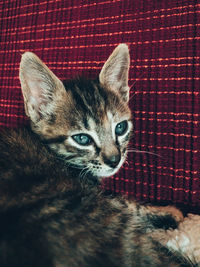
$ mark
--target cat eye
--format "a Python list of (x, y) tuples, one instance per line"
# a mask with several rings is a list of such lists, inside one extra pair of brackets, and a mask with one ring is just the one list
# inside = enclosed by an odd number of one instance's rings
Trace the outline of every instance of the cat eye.
[(90, 145), (92, 143), (92, 139), (89, 135), (85, 134), (78, 134), (71, 137), (75, 140), (73, 141), (75, 141), (80, 145), (85, 146)]
[(127, 121), (123, 121), (117, 124), (115, 129), (115, 133), (117, 136), (121, 136), (121, 135), (125, 134), (126, 130), (127, 132), (128, 126), (128, 122)]

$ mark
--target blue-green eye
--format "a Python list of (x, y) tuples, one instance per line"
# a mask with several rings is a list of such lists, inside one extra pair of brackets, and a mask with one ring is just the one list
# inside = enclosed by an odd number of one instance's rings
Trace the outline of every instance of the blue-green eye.
[(72, 137), (74, 140), (75, 141), (80, 145), (85, 146), (90, 145), (92, 143), (92, 139), (89, 135), (83, 134), (76, 134), (78, 135), (73, 135)]
[(115, 129), (115, 133), (117, 136), (121, 136), (121, 135), (125, 134), (126, 130), (127, 132), (128, 126), (128, 122), (127, 121), (123, 121), (117, 124)]

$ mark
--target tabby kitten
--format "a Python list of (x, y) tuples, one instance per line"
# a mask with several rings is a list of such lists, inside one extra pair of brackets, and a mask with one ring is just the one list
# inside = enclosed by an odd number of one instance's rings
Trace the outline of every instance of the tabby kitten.
[(151, 238), (148, 233), (160, 227), (164, 228), (175, 227), (182, 216), (180, 212), (173, 207), (159, 208), (143, 206), (135, 202), (130, 203), (122, 198), (114, 198), (103, 194), (98, 186), (93, 185), (103, 177), (111, 176), (118, 171), (126, 157), (126, 150), (132, 126), (131, 115), (128, 105), (129, 92), (128, 81), (128, 73), (130, 61), (128, 47), (124, 44), (120, 44), (113, 52), (104, 65), (97, 80), (91, 81), (80, 79), (62, 83), (35, 54), (28, 52), (23, 54), (20, 66), (20, 78), (26, 113), (31, 121), (31, 129), (4, 130), (0, 135), (0, 266), (25, 267), (39, 266), (43, 267), (68, 266), (193, 266), (187, 260), (163, 247)]

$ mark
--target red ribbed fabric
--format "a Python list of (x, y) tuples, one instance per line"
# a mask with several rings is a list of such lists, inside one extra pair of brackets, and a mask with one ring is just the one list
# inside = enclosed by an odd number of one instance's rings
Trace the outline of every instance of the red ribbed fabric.
[(99, 72), (103, 64), (114, 48), (120, 43), (126, 43), (130, 46), (131, 62), (130, 77), (131, 95), (130, 106), (132, 110), (135, 133), (130, 145), (130, 150), (136, 149), (149, 151), (160, 155), (160, 157), (150, 154), (129, 152), (128, 161), (117, 175), (104, 181), (104, 188), (113, 192), (125, 194), (132, 196), (140, 200), (154, 202), (167, 202), (185, 204), (190, 207), (200, 207), (200, 102), (200, 47), (199, 43), (200, 35), (200, 2), (196, 0), (165, 0), (161, 1), (143, 0), (47, 0), (11, 1), (5, 0), (0, 3), (0, 127), (19, 127), (27, 123), (23, 106), (23, 101), (18, 76), (19, 64), (22, 52), (33, 51), (41, 58), (60, 79), (69, 79), (78, 74), (84, 73), (89, 77), (95, 77)]

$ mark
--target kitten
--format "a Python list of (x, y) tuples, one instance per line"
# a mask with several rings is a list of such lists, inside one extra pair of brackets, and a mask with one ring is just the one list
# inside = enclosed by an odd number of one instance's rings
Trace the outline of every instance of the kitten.
[(126, 150), (132, 128), (131, 113), (128, 107), (129, 90), (128, 83), (128, 73), (130, 61), (128, 47), (124, 44), (120, 44), (113, 52), (104, 65), (97, 80), (91, 81), (80, 79), (62, 83), (37, 56), (29, 52), (23, 54), (20, 66), (20, 78), (26, 113), (31, 121), (31, 128), (1, 131), (0, 136), (0, 260), (0, 266), (24, 267), (45, 266), (147, 266), (193, 266), (190, 262), (157, 243), (147, 234), (159, 227), (164, 228), (175, 227), (182, 217), (181, 213), (173, 207), (158, 208), (145, 206), (119, 198), (104, 195), (98, 186), (94, 186), (101, 178), (112, 175), (118, 171), (126, 157)]

